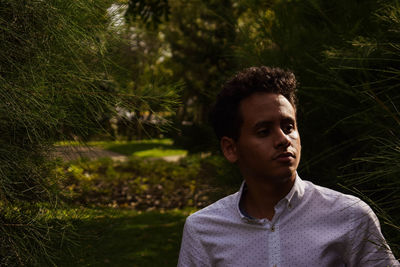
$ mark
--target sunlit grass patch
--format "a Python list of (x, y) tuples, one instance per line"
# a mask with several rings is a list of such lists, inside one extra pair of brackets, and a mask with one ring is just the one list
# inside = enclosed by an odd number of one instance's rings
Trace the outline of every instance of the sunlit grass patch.
[(153, 149), (141, 151), (134, 152), (132, 155), (140, 157), (163, 157), (168, 156), (183, 155), (187, 155), (187, 151), (186, 150), (174, 149), (154, 148)]
[(111, 151), (129, 156), (148, 157), (159, 157), (179, 155), (186, 155), (188, 151), (177, 148), (173, 146), (173, 141), (170, 139), (149, 139), (145, 140), (121, 141), (91, 141), (84, 144), (77, 141), (67, 141), (59, 142), (55, 145), (60, 146), (76, 146), (85, 145), (91, 147), (96, 147)]

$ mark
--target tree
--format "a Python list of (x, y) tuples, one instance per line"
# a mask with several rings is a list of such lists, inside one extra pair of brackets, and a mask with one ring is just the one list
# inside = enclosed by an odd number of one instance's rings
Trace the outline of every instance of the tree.
[(108, 9), (113, 2), (106, 0), (95, 1), (73, 0), (51, 0), (47, 1), (0, 1), (0, 127), (1, 131), (0, 146), (0, 265), (13, 266), (51, 264), (54, 250), (59, 249), (69, 236), (68, 226), (60, 224), (51, 212), (59, 202), (54, 169), (57, 165), (56, 161), (51, 160), (50, 154), (53, 142), (78, 136), (85, 141), (95, 133), (103, 130), (102, 120), (108, 114), (115, 113), (115, 107), (119, 106), (123, 107), (141, 99), (143, 103), (158, 102), (161, 107), (168, 107), (174, 97), (172, 93), (161, 99), (149, 94), (147, 99), (139, 95), (118, 92), (110, 58), (109, 45), (116, 43), (119, 37), (110, 26), (110, 17)]
[[(233, 1), (227, 0), (223, 1), (152, 1), (145, 9), (153, 15), (145, 16), (134, 9), (139, 6), (135, 1), (131, 1), (126, 16), (137, 23), (142, 24), (147, 31), (152, 31), (162, 36), (161, 42), (165, 43), (165, 49), (169, 56), (164, 58), (163, 65), (166, 71), (163, 75), (172, 76), (172, 81), (184, 83), (185, 88), (182, 94), (182, 101), (183, 105), (178, 112), (178, 121), (187, 120), (198, 123), (204, 123), (207, 119), (209, 104), (214, 98), (220, 87), (220, 83), (229, 75), (234, 66), (231, 60), (232, 48), (235, 38), (235, 18), (237, 14)], [(163, 8), (162, 15), (158, 15), (155, 11), (160, 4)], [(153, 23), (149, 22), (149, 17), (156, 19)]]

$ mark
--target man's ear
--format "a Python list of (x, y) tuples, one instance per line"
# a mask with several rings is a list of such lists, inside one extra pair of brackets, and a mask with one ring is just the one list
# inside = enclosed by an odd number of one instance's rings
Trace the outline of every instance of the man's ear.
[(236, 143), (233, 139), (225, 136), (224, 135), (221, 139), (220, 143), (221, 149), (225, 157), (229, 162), (233, 163), (237, 162), (238, 158), (237, 148)]

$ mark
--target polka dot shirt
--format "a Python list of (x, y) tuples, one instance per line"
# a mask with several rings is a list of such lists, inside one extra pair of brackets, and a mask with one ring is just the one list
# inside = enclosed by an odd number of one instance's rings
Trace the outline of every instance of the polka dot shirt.
[(267, 219), (255, 219), (247, 216), (239, 209), (239, 203), (244, 187), (244, 182), (240, 191), (224, 198), (188, 217), (185, 224), (179, 258), (178, 266), (238, 266), (297, 267), (322, 266), (326, 267), (353, 266), (400, 266), (399, 262), (395, 260), (381, 233), (378, 219), (368, 205), (356, 197), (340, 193), (302, 180), (297, 176), (293, 187), (286, 197), (281, 200), (275, 207), (275, 214), (271, 221)]

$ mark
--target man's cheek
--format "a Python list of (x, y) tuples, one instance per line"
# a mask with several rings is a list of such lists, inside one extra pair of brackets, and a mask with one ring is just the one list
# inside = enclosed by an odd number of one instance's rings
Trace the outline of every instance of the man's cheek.
[(291, 133), (290, 132), (289, 136), (293, 141), (297, 141), (300, 145), (300, 139), (299, 132), (297, 131), (295, 131)]

